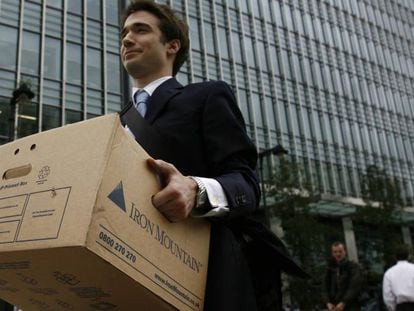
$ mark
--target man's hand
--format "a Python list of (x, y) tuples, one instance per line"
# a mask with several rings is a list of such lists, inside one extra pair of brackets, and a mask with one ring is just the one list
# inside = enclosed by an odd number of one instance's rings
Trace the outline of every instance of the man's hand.
[(173, 222), (178, 222), (186, 219), (196, 204), (197, 184), (194, 180), (188, 177), (184, 176), (171, 164), (161, 160), (156, 160), (149, 158), (147, 162), (151, 169), (159, 175), (164, 186), (164, 188), (152, 197), (152, 204), (169, 220)]
[(335, 306), (331, 303), (327, 303), (327, 307), (328, 311), (333, 311), (335, 308)]

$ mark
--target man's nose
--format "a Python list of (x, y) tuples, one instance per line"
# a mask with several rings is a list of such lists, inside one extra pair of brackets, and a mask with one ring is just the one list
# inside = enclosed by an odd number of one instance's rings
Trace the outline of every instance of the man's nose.
[(133, 41), (130, 37), (129, 33), (127, 33), (122, 40), (122, 45), (126, 47), (128, 47), (132, 45), (133, 45)]

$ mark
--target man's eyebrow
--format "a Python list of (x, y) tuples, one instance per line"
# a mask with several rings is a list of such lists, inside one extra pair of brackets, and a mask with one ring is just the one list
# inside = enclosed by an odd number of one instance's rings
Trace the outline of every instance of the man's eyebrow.
[(124, 37), (126, 33), (129, 29), (140, 27), (144, 27), (150, 29), (151, 29), (151, 26), (149, 24), (140, 22), (136, 22), (131, 24), (126, 27), (124, 26), (121, 31), (121, 37)]

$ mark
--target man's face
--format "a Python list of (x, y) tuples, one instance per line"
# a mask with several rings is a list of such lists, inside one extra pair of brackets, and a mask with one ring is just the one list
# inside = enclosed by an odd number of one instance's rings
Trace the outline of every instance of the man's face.
[(121, 54), (122, 62), (128, 73), (135, 79), (148, 79), (157, 78), (168, 73), (172, 67), (172, 63), (168, 60), (170, 55), (170, 43), (162, 43), (162, 34), (159, 28), (159, 21), (157, 17), (145, 11), (138, 11), (128, 16), (124, 24), (121, 34)]
[(332, 255), (335, 259), (337, 263), (338, 263), (343, 260), (346, 256), (346, 252), (344, 246), (345, 245), (340, 244), (336, 246), (332, 246)]

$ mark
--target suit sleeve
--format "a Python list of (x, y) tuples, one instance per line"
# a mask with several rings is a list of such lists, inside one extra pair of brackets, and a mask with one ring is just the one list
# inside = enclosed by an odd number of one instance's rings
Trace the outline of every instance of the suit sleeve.
[(227, 218), (232, 218), (252, 213), (259, 203), (260, 195), (259, 183), (255, 169), (257, 160), (257, 154), (256, 149), (246, 133), (244, 120), (231, 90), (227, 84), (223, 82), (215, 82), (205, 102), (202, 121), (203, 133), (208, 159), (209, 170), (214, 178), (221, 184), (226, 195), (230, 211)]

